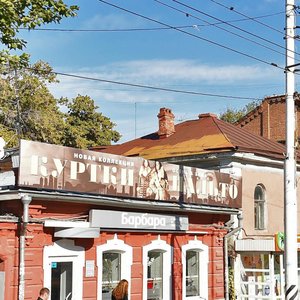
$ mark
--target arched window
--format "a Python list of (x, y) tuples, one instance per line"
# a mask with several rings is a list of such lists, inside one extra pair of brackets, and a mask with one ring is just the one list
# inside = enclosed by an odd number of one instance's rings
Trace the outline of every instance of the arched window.
[(143, 274), (144, 272), (143, 281), (143, 300), (171, 300), (171, 277), (172, 251), (172, 247), (163, 240), (162, 241), (159, 236), (158, 239), (153, 241), (149, 244), (143, 247)]
[(263, 186), (262, 185), (258, 185), (255, 187), (254, 196), (254, 219), (255, 229), (260, 230), (261, 230), (265, 229), (266, 225), (265, 214), (265, 190)]
[(208, 299), (208, 246), (199, 241), (195, 239), (196, 240), (190, 240), (187, 244), (182, 246), (182, 270), (183, 268), (182, 277), (182, 299), (189, 300)]
[(132, 247), (126, 244), (115, 235), (113, 240), (108, 240), (106, 244), (101, 245), (97, 246), (97, 255), (98, 277), (98, 287), (97, 300), (110, 300), (112, 290), (117, 284), (121, 279), (126, 279), (129, 283), (128, 298), (130, 299), (131, 274), (132, 256)]

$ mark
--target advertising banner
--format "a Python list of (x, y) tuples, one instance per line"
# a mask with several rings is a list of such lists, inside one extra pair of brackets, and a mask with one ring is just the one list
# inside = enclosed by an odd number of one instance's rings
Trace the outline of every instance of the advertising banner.
[(20, 149), (19, 186), (39, 189), (69, 191), (101, 195), (126, 197), (164, 201), (181, 202), (238, 208), (241, 208), (241, 179), (226, 173), (176, 165), (157, 161), (151, 161), (138, 157), (128, 157), (98, 152), (36, 142), (21, 140)]

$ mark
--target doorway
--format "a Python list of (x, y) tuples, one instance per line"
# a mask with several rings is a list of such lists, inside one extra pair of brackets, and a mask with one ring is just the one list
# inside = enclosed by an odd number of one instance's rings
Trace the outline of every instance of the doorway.
[(50, 296), (51, 300), (68, 300), (72, 299), (72, 288), (73, 284), (72, 280), (73, 268), (73, 262), (52, 262), (51, 265), (51, 294)]
[(83, 281), (83, 271), (85, 255), (84, 247), (75, 246), (73, 240), (67, 240), (63, 239), (54, 243), (54, 246), (46, 246), (44, 249), (44, 286), (50, 289), (50, 300), (69, 300), (82, 299)]

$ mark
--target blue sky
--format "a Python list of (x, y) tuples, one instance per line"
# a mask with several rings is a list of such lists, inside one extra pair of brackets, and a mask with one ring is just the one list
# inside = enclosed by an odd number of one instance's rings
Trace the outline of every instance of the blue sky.
[[(219, 114), (230, 108), (241, 108), (254, 98), (261, 99), (269, 95), (285, 93), (285, 78), (283, 70), (270, 65), (273, 62), (283, 68), (285, 63), (284, 37), (285, 17), (285, 0), (199, 0), (195, 1), (149, 0), (106, 0), (110, 3), (149, 18), (148, 20), (113, 7), (98, 0), (67, 0), (67, 4), (77, 4), (80, 8), (77, 17), (63, 20), (60, 24), (53, 24), (41, 27), (47, 29), (113, 30), (128, 29), (146, 29), (148, 30), (82, 32), (64, 31), (21, 31), (21, 35), (28, 41), (26, 52), (30, 53), (32, 61), (43, 60), (49, 62), (55, 71), (108, 80), (172, 89), (230, 96), (225, 98), (166, 92), (59, 76), (60, 83), (49, 87), (56, 97), (75, 97), (79, 94), (91, 96), (99, 107), (99, 110), (117, 124), (116, 129), (123, 135), (120, 143), (158, 130), (157, 115), (160, 107), (171, 108), (176, 117), (176, 122), (197, 118), (198, 114), (209, 112)], [(254, 20), (247, 19), (247, 17), (261, 17)], [(183, 32), (168, 27), (179, 27)], [(243, 99), (233, 99), (239, 96)]]

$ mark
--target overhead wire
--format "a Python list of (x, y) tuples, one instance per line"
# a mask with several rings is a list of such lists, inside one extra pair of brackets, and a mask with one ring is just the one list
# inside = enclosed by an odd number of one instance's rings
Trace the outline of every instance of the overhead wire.
[(240, 38), (255, 44), (260, 46), (264, 48), (279, 54), (286, 57), (286, 53), (281, 52), (251, 39), (241, 35), (222, 27), (215, 24), (209, 22), (196, 16), (189, 13), (185, 11), (179, 9), (171, 5), (165, 3), (159, 0), (152, 0), (164, 6), (181, 13), (189, 17), (191, 17), (206, 23), (215, 27), (221, 30), (229, 33)]
[[(181, 1), (176, 0), (172, 0), (172, 1), (185, 7), (195, 11), (206, 16), (216, 20), (219, 21), (224, 21), (224, 25), (225, 24), (238, 30), (255, 37), (268, 43), (283, 49), (286, 50), (286, 47), (271, 41), (258, 35), (234, 25), (230, 24), (223, 20), (204, 12), (198, 9), (186, 4), (181, 2)], [(290, 50), (288, 50), (289, 52), (294, 53), (300, 55), (300, 54), (294, 51)], [(97, 0), (99, 1), (101, 0)]]
[[(141, 84), (137, 84), (125, 82), (111, 80), (92, 77), (73, 74), (65, 73), (54, 71), (53, 70), (49, 72), (56, 75), (57, 75), (74, 78), (95, 81), (105, 83), (115, 84), (120, 85), (133, 87), (160, 91), (178, 93), (193, 95), (204, 96), (223, 98), (237, 99), (250, 100), (261, 100), (260, 98), (250, 97), (235, 96), (229, 95), (225, 95), (209, 93), (200, 92), (175, 89), (166, 88), (160, 87)], [(26, 69), (30, 70), (37, 71), (36, 69), (27, 67)]]
[(154, 22), (167, 27), (169, 28), (173, 28), (175, 30), (185, 34), (201, 40), (228, 50), (233, 52), (244, 56), (260, 62), (277, 68), (282, 70), (286, 70), (284, 68), (279, 66), (275, 63), (271, 62), (268, 62), (264, 60), (247, 53), (237, 50), (214, 41), (208, 39), (177, 28), (165, 23), (146, 16), (140, 14), (130, 10), (121, 7), (103, 0), (97, 0), (110, 6), (114, 7), (118, 9), (134, 15), (145, 19), (149, 21)]
[[(69, 32), (120, 32), (143, 31), (170, 30), (174, 28), (161, 27), (145, 28), (130, 28), (108, 29), (84, 29), (76, 28), (78, 29), (70, 28), (33, 28), (29, 29), (27, 28), (21, 27), (18, 29), (22, 30), (33, 31), (48, 31)], [(233, 20), (223, 21), (213, 23), (205, 24), (185, 25), (173, 26), (180, 29), (183, 28), (192, 28), (196, 26), (200, 27), (204, 27), (218, 25), (226, 23), (234, 23), (241, 22), (249, 20), (249, 17), (245, 18), (237, 19)], [(252, 19), (259, 19), (273, 16), (278, 15), (283, 13), (285, 12), (276, 12), (278, 13), (269, 14), (253, 17), (250, 18)]]
[(229, 10), (230, 11), (247, 18), (247, 19), (255, 22), (272, 30), (276, 32), (281, 34), (284, 33), (283, 31), (276, 28), (260, 21), (255, 20), (258, 18), (253, 18), (236, 10), (234, 7), (229, 7), (215, 0), (208, 0), (216, 4)]

